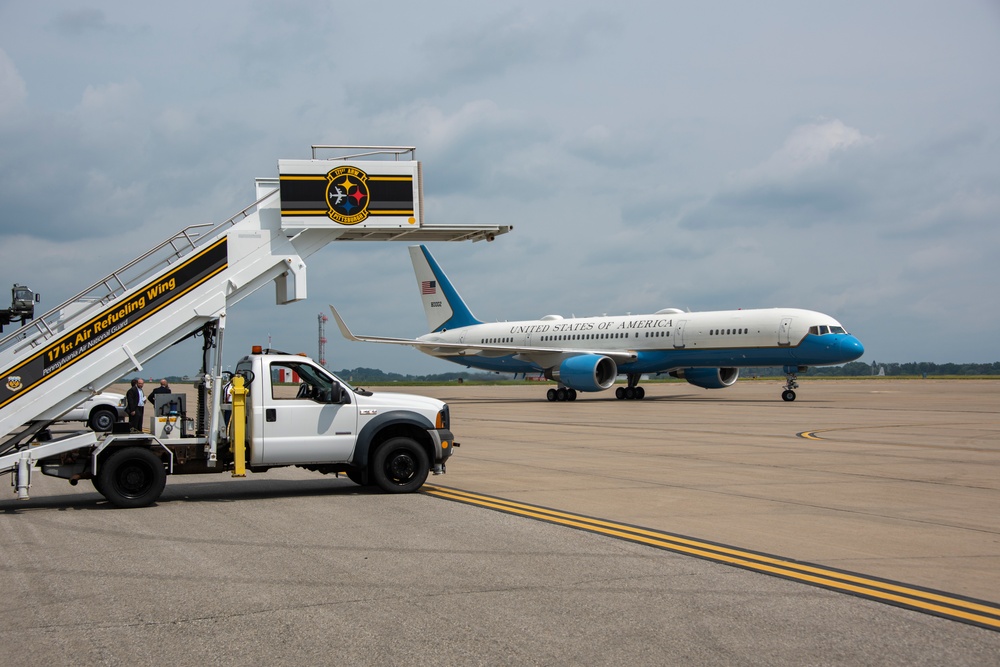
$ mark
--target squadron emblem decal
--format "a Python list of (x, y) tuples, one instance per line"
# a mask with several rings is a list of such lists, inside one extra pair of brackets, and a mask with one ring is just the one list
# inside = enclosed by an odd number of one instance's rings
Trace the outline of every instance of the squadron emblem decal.
[(353, 225), (366, 220), (369, 214), (368, 208), (370, 201), (369, 191), (367, 183), (369, 177), (364, 171), (352, 166), (342, 166), (328, 172), (327, 177), (326, 199), (328, 207), (328, 217), (335, 222), (345, 225)]
[(20, 390), (22, 386), (21, 377), (19, 376), (8, 376), (6, 386), (7, 389), (13, 392)]

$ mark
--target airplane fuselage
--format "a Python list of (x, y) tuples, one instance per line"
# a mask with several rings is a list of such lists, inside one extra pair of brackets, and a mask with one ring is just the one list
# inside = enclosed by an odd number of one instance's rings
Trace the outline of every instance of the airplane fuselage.
[(446, 275), (424, 246), (409, 248), (417, 283), (431, 332), (415, 339), (354, 335), (332, 305), (331, 310), (345, 339), (412, 346), (430, 355), (472, 368), (509, 373), (540, 373), (560, 386), (547, 391), (548, 401), (575, 400), (577, 391), (596, 392), (610, 389), (621, 374), (626, 376), (628, 386), (615, 389), (617, 399), (643, 399), (642, 375), (668, 373), (707, 390), (732, 386), (737, 381), (742, 367), (781, 366), (787, 378), (782, 397), (785, 401), (795, 400), (796, 373), (810, 366), (843, 364), (863, 356), (863, 344), (831, 316), (811, 310), (782, 308), (689, 312), (670, 307), (647, 315), (607, 316), (572, 318), (550, 315), (537, 320), (485, 323), (475, 317)]
[[(522, 373), (542, 372), (544, 364), (504, 351), (502, 347), (537, 348), (539, 353), (549, 350), (576, 350), (599, 355), (611, 350), (634, 351), (635, 359), (618, 364), (619, 373), (659, 373), (678, 369), (761, 366), (806, 366), (840, 364), (860, 357), (863, 352), (860, 342), (830, 316), (814, 311), (786, 308), (685, 312), (674, 309), (646, 315), (610, 316), (565, 319), (554, 316), (537, 320), (485, 323), (419, 336), (421, 351), (470, 367), (494, 371)], [(469, 349), (461, 353), (432, 347), (434, 342), (466, 345)]]

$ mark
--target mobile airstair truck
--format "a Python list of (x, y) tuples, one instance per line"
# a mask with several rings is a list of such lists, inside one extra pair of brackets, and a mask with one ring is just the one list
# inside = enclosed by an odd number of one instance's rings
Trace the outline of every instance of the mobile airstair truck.
[[(168, 475), (230, 471), (235, 477), (291, 464), (324, 473), (344, 473), (358, 484), (373, 484), (391, 493), (418, 490), (429, 472), (442, 472), (455, 444), (450, 428), (448, 405), (431, 398), (357, 390), (305, 357), (256, 348), (237, 363), (232, 378), (221, 371), (226, 310), (267, 283), (274, 283), (278, 305), (306, 298), (306, 259), (333, 241), (432, 241), (491, 240), (512, 227), (492, 225), (430, 225), (423, 220), (421, 170), (413, 147), (313, 146), (311, 160), (278, 160), (278, 177), (256, 179), (257, 201), (220, 224), (191, 225), (0, 341), (0, 475), (8, 474), (18, 499), (28, 499), (33, 469), (75, 483), (87, 479), (116, 507), (143, 507), (158, 500)], [(126, 375), (142, 371), (143, 364), (182, 338), (203, 336), (202, 374), (192, 416), (182, 395), (159, 396), (148, 432), (98, 434), (89, 430), (49, 436), (49, 424), (83, 400)], [(223, 387), (232, 389), (232, 417), (224, 418)]]

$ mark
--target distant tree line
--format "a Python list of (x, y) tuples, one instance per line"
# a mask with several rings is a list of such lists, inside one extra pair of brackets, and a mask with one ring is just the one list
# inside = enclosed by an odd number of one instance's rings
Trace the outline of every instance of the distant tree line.
[[(811, 367), (799, 376), (823, 376), (846, 377), (877, 376), (980, 376), (1000, 376), (1000, 362), (959, 364), (953, 363), (910, 362), (906, 363), (851, 362), (840, 366), (822, 367)], [(487, 382), (501, 380), (520, 379), (522, 375), (459, 371), (435, 374), (415, 375), (386, 372), (379, 369), (359, 367), (334, 371), (337, 375), (353, 384), (397, 382), (401, 384), (432, 382), (436, 383), (474, 381)], [(779, 377), (784, 375), (783, 367), (754, 367), (741, 369), (741, 378), (760, 377)], [(177, 376), (167, 376), (168, 382), (185, 382), (191, 379)], [(653, 378), (670, 379), (664, 374)]]
[(509, 379), (510, 376), (487, 373), (474, 373), (458, 371), (438, 374), (420, 375), (413, 375), (388, 372), (377, 369), (360, 367), (352, 369), (342, 369), (333, 373), (353, 384), (372, 382), (386, 383), (391, 382), (398, 382), (404, 384), (408, 382), (447, 382), (468, 381), (488, 381), (500, 379)]

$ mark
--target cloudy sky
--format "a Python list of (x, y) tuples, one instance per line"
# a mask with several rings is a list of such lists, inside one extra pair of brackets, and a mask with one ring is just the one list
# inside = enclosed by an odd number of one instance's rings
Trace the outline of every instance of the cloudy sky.
[[(993, 362), (999, 360), (1000, 206), (1000, 6), (995, 0), (797, 2), (442, 2), (82, 2), (0, 2), (0, 283), (28, 282), (52, 307), (191, 223), (221, 222), (254, 200), (253, 177), (276, 176), (278, 158), (309, 158), (311, 144), (413, 144), (423, 165), (426, 219), (437, 224), (513, 224), (516, 230), (492, 243), (434, 244), (432, 250), (481, 320), (652, 312), (668, 306), (694, 310), (782, 306), (810, 308), (833, 315), (865, 343), (865, 361)], [(234, 361), (254, 342), (317, 355), (317, 317), (333, 302), (358, 333), (415, 337), (427, 329), (404, 243), (328, 246), (309, 261), (309, 300), (277, 307), (269, 287), (232, 308), (226, 358)], [(458, 368), (405, 348), (348, 343), (330, 326), (327, 359), (330, 368), (366, 366), (407, 373), (446, 372)], [(200, 358), (189, 342), (148, 365), (153, 375), (195, 372)]]

